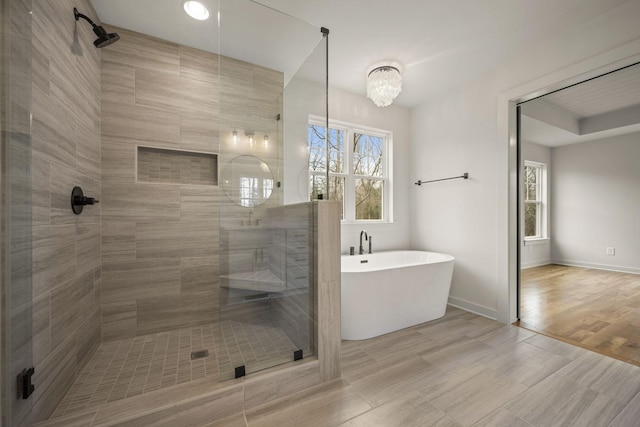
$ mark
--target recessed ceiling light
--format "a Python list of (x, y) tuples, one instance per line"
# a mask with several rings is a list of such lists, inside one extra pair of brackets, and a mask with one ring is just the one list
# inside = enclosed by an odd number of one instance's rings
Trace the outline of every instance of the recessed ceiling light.
[(192, 0), (188, 0), (183, 3), (184, 10), (187, 14), (193, 18), (199, 20), (204, 20), (208, 19), (209, 15), (209, 11), (201, 2)]

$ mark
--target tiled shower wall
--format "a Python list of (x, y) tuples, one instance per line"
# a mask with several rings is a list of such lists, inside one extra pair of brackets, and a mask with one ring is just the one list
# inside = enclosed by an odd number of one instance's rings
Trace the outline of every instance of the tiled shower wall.
[[(202, 178), (190, 181), (182, 175), (174, 179), (170, 170), (164, 171), (166, 182), (150, 181), (147, 170), (137, 171), (139, 147), (201, 153), (220, 153), (219, 128), (235, 118), (256, 129), (251, 122), (259, 119), (255, 105), (264, 99), (275, 101), (282, 90), (282, 74), (249, 64), (113, 27), (122, 39), (102, 52), (102, 68), (102, 340), (108, 341), (215, 322), (218, 318), (219, 268), (219, 207), (226, 197), (221, 187), (205, 184)], [(225, 76), (219, 77), (219, 59), (224, 63)], [(203, 156), (191, 166), (202, 169)], [(220, 170), (224, 165), (224, 159), (217, 155)], [(234, 100), (225, 103), (220, 97)], [(235, 108), (222, 108), (221, 103)]]
[(100, 99), (100, 52), (93, 45), (94, 36), (88, 23), (75, 21), (73, 13), (74, 6), (93, 19), (97, 18), (88, 0), (33, 0), (32, 7), (32, 169), (33, 356), (35, 368), (34, 420), (40, 420), (48, 417), (100, 343), (100, 248), (101, 240), (100, 205), (86, 207), (81, 215), (74, 215), (69, 204), (73, 186), (81, 186), (85, 194), (100, 199), (100, 128), (101, 124)]

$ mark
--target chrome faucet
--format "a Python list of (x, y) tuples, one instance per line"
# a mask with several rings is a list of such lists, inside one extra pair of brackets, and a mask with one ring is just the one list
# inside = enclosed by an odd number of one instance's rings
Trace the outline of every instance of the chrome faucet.
[(367, 239), (368, 241), (368, 236), (366, 232), (367, 231), (362, 230), (360, 234), (359, 255), (360, 254), (364, 254), (364, 248), (362, 242), (363, 234), (366, 242)]

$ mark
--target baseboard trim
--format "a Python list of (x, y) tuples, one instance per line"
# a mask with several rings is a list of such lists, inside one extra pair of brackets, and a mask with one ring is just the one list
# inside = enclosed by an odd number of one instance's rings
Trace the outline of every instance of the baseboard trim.
[(544, 260), (528, 263), (522, 263), (521, 266), (521, 270), (537, 267), (548, 265), (553, 263), (549, 258), (548, 260)]
[(629, 267), (610, 265), (593, 263), (580, 261), (568, 260), (558, 260), (556, 259), (551, 261), (552, 264), (555, 264), (567, 266), (582, 267), (595, 269), (618, 272), (636, 274), (640, 274), (640, 268)]
[(454, 297), (449, 296), (448, 301), (448, 305), (485, 317), (493, 320), (497, 320), (497, 310), (486, 307), (476, 304)]

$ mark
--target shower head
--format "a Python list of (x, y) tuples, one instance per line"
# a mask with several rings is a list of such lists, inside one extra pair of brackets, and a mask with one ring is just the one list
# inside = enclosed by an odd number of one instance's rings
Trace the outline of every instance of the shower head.
[(84, 19), (92, 25), (94, 32), (98, 38), (94, 42), (95, 48), (102, 48), (112, 44), (120, 39), (120, 36), (116, 33), (107, 33), (104, 27), (96, 25), (92, 20), (85, 15), (78, 12), (77, 8), (74, 7), (74, 15), (77, 22), (80, 18)]
[(94, 26), (93, 30), (98, 37), (94, 42), (95, 48), (102, 48), (112, 44), (119, 40), (120, 36), (116, 33), (107, 33), (102, 26)]

